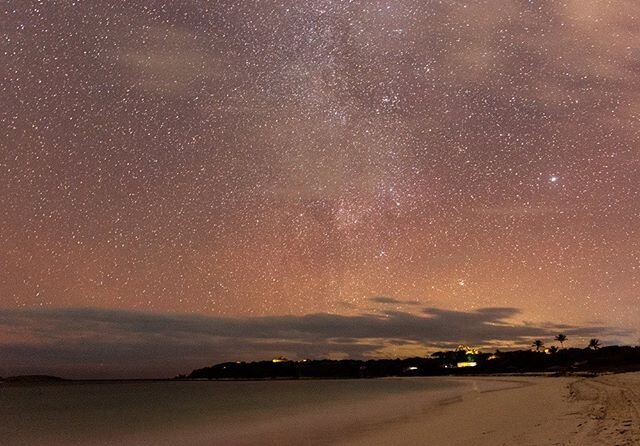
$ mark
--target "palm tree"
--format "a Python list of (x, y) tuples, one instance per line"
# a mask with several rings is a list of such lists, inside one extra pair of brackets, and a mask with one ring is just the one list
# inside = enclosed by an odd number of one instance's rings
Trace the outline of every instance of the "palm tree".
[(558, 352), (559, 350), (557, 346), (552, 346), (549, 348), (549, 352), (552, 354), (554, 354)]
[(555, 340), (561, 343), (561, 348), (563, 348), (563, 343), (567, 340), (567, 336), (561, 333), (555, 337)]
[(532, 346), (536, 348), (536, 351), (540, 352), (540, 349), (544, 347), (544, 345), (543, 341), (539, 340), (535, 340), (532, 344)]
[(595, 350), (597, 350), (600, 346), (600, 340), (596, 338), (591, 338), (588, 345), (588, 348)]

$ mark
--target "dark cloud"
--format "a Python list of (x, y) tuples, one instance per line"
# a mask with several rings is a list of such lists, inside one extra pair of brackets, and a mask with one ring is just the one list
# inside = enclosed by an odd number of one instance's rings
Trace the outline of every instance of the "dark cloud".
[[(422, 316), (398, 311), (350, 316), (319, 314), (246, 318), (214, 317), (93, 309), (0, 310), (0, 355), (3, 359), (0, 374), (31, 373), (54, 373), (69, 376), (168, 376), (219, 361), (264, 359), (283, 354), (292, 358), (405, 356), (409, 354), (425, 354), (429, 349), (446, 348), (461, 342), (487, 347), (527, 345), (532, 337), (551, 338), (557, 331), (557, 326), (517, 324), (508, 322), (520, 312), (513, 308), (486, 308), (468, 312), (426, 308)], [(602, 326), (582, 327), (563, 326), (563, 330), (570, 339), (585, 336), (605, 338), (613, 336), (624, 337), (630, 333)]]
[(417, 305), (420, 303), (415, 300), (405, 300), (384, 296), (378, 296), (376, 297), (372, 297), (370, 300), (375, 303), (383, 304), (398, 305)]

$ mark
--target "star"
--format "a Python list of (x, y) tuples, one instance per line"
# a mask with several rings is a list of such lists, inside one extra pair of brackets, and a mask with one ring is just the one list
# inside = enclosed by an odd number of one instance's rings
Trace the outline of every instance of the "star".
[(571, 324), (587, 323), (595, 317), (621, 329), (638, 327), (640, 169), (638, 148), (640, 97), (628, 64), (640, 40), (640, 2), (627, 1), (622, 15), (604, 1), (510, 2), (508, 8), (486, 8), (492, 2), (323, 0), (153, 2), (148, 0), (63, 2), (9, 0), (2, 17), (2, 51), (9, 63), (0, 73), (0, 307), (94, 307), (239, 316), (361, 312), (368, 296), (408, 296), (447, 310), (457, 305), (518, 308), (526, 319)]

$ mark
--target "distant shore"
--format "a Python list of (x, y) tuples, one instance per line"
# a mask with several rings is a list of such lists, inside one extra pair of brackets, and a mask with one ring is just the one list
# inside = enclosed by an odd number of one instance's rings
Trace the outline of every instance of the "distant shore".
[(561, 376), (574, 376), (613, 372), (618, 373), (640, 371), (640, 347), (624, 346), (612, 346), (592, 348), (557, 348), (542, 350), (519, 350), (490, 353), (484, 353), (469, 347), (461, 346), (455, 350), (435, 352), (429, 357), (416, 357), (400, 359), (344, 359), (340, 360), (318, 359), (291, 360), (281, 357), (268, 360), (245, 362), (240, 361), (220, 363), (191, 371), (188, 375), (178, 375), (177, 379), (209, 379), (213, 380), (234, 379), (238, 380), (271, 379), (325, 379), (374, 378), (396, 376), (479, 376), (492, 376), (506, 374), (517, 375), (530, 373)]
[(65, 382), (69, 381), (60, 377), (55, 376), (43, 375), (17, 375), (19, 376), (0, 377), (0, 383), (13, 384), (40, 384), (55, 383)]

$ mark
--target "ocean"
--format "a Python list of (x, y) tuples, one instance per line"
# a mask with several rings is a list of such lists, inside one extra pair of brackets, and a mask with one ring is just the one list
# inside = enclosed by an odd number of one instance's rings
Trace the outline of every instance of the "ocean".
[(400, 378), (394, 379), (270, 381), (155, 381), (71, 382), (51, 384), (0, 385), (0, 444), (5, 446), (22, 445), (36, 446), (99, 445), (235, 445), (339, 444), (342, 440), (365, 430), (375, 429), (386, 423), (421, 415), (437, 405), (453, 401), (465, 392), (472, 391), (473, 381), (438, 378)]

